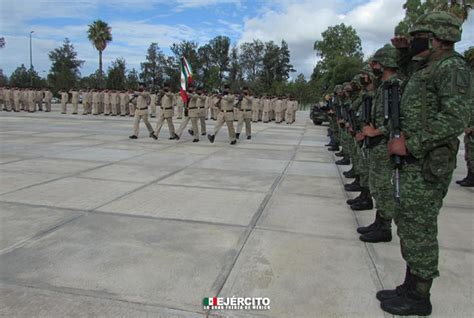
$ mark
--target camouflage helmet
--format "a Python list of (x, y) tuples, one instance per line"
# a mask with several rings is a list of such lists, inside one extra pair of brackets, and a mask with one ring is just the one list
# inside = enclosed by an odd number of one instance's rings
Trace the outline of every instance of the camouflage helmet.
[(338, 86), (337, 84), (334, 88), (334, 92), (336, 93), (340, 93), (343, 89), (343, 85), (338, 84)]
[(426, 13), (420, 16), (409, 30), (410, 36), (418, 32), (422, 32), (433, 33), (436, 38), (440, 40), (448, 41), (453, 42), (457, 42), (461, 40), (462, 26), (462, 22), (459, 18), (452, 14), (448, 12), (442, 11), (435, 11)]
[(398, 68), (397, 61), (397, 52), (396, 48), (389, 44), (386, 44), (385, 46), (377, 50), (373, 57), (372, 56), (372, 60), (377, 62), (384, 66), (385, 67), (394, 68)]
[(353, 89), (356, 90), (360, 90), (362, 88), (361, 81), (361, 76), (360, 74), (356, 74), (353, 78), (350, 83)]

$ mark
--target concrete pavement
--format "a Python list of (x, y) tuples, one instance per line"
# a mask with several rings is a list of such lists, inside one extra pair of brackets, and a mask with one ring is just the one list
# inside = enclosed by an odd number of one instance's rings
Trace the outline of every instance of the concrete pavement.
[[(128, 140), (132, 127), (132, 118), (72, 115), (53, 113), (2, 113), (0, 121), (0, 316), (7, 317), (384, 317), (374, 293), (384, 287), (394, 287), (403, 280), (404, 268), (396, 236), (393, 242), (385, 244), (364, 244), (357, 239), (356, 226), (372, 222), (374, 211), (353, 212), (344, 204), (349, 195), (343, 189), (342, 169), (334, 164), (334, 155), (326, 150), (326, 127), (314, 126), (305, 112), (299, 112), (295, 125), (258, 123), (252, 127), (254, 134), (251, 141), (242, 140), (235, 146), (229, 146), (224, 128), (211, 145), (204, 137), (195, 145), (187, 134), (178, 142), (169, 140), (165, 126), (158, 141), (149, 138), (143, 125), (139, 140)], [(460, 149), (458, 168), (440, 216), (440, 278), (435, 281), (433, 289), (433, 317), (469, 317), (473, 311), (474, 258), (473, 223), (474, 191), (453, 183), (467, 173)], [(203, 297), (270, 297), (271, 309), (267, 311), (204, 311), (202, 305)], [(207, 123), (209, 132), (215, 123), (211, 120)]]

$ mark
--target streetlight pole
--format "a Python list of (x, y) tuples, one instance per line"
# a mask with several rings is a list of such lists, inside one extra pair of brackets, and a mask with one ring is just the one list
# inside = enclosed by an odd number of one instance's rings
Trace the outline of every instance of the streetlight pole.
[(33, 72), (32, 55), (32, 35), (34, 32), (35, 31), (30, 31), (30, 85), (32, 88), (33, 84)]

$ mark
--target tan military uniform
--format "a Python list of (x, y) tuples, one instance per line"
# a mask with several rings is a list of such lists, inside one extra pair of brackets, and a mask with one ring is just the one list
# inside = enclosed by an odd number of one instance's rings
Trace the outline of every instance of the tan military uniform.
[(276, 123), (281, 123), (282, 119), (282, 102), (284, 102), (280, 99), (276, 99), (274, 104), (275, 120)]
[(252, 96), (245, 96), (244, 94), (241, 104), (240, 110), (238, 115), (237, 134), (241, 135), (240, 134), (244, 123), (245, 121), (246, 134), (247, 138), (251, 136), (251, 131), (252, 111), (253, 105), (254, 100)]
[(35, 112), (36, 110), (36, 101), (35, 103), (36, 96), (36, 92), (33, 90), (28, 90), (27, 97), (28, 95), (28, 108), (30, 112)]
[(72, 114), (77, 114), (78, 112), (79, 94), (80, 93), (76, 90), (70, 90), (69, 93), (71, 94), (71, 98), (72, 110)]
[(83, 115), (86, 115), (91, 112), (91, 92), (86, 90), (85, 91), (81, 91), (82, 95)]
[(119, 97), (116, 91), (114, 91), (110, 93), (110, 102), (111, 106), (112, 116), (116, 116), (118, 115), (120, 111), (119, 106), (119, 102), (120, 102), (118, 98)]
[(3, 110), (10, 111), (11, 111), (12, 106), (11, 102), (12, 96), (12, 90), (9, 88), (5, 88), (3, 94), (4, 102), (4, 106)]
[(259, 114), (260, 100), (259, 98), (254, 98), (252, 103), (251, 110), (252, 113), (251, 117), (253, 122), (258, 122), (259, 118)]
[(136, 98), (134, 101), (136, 103), (136, 107), (134, 116), (134, 120), (133, 135), (138, 137), (139, 133), (139, 125), (141, 120), (143, 120), (150, 134), (154, 133), (152, 126), (149, 121), (148, 116), (149, 116), (148, 111), (148, 105), (150, 101), (150, 93), (143, 91), (145, 92), (135, 92)]
[(107, 91), (106, 90), (103, 94), (103, 103), (104, 115), (110, 115), (111, 111), (110, 98), (110, 93)]
[(61, 97), (61, 112), (62, 114), (66, 114), (67, 110), (67, 105), (69, 97), (68, 93), (66, 92), (62, 92), (60, 93)]
[(270, 120), (271, 100), (267, 97), (263, 99), (263, 107), (262, 120), (265, 124), (266, 123)]
[(154, 118), (155, 117), (156, 117), (157, 108), (157, 104), (158, 98), (157, 94), (151, 94), (150, 97), (150, 108), (151, 112), (150, 116)]
[(196, 104), (198, 108), (199, 114), (199, 118), (201, 126), (201, 134), (204, 135), (206, 134), (206, 120), (207, 116), (206, 99), (207, 97), (204, 95), (198, 95), (197, 102)]
[(124, 116), (129, 113), (129, 110), (127, 106), (128, 106), (130, 97), (129, 98), (129, 94), (126, 92), (122, 92), (119, 94), (120, 102), (120, 110), (121, 116)]
[(177, 93), (175, 98), (177, 111), (176, 110), (177, 116), (177, 118), (180, 119), (183, 117), (184, 107), (184, 103), (183, 101), (180, 93)]
[(172, 121), (174, 113), (174, 109), (173, 108), (175, 95), (171, 92), (166, 92), (161, 98), (160, 106), (161, 104), (161, 110), (158, 116), (158, 120), (156, 125), (155, 134), (158, 137), (164, 121), (165, 119), (167, 122), (171, 138), (175, 135), (175, 128)]
[(189, 98), (188, 105), (187, 110), (188, 108), (188, 116), (185, 117), (181, 123), (181, 124), (176, 134), (180, 137), (188, 124), (191, 120), (193, 136), (193, 140), (199, 140), (199, 130), (198, 126), (199, 114), (199, 110), (197, 106), (198, 97), (201, 97), (197, 94), (193, 93), (192, 94), (188, 94)]
[(0, 88), (0, 111), (2, 111), (4, 107), (5, 103), (4, 105), (5, 100), (4, 95), (5, 88), (1, 87)]
[(281, 102), (282, 107), (281, 112), (281, 117), (282, 121), (285, 121), (285, 117), (287, 108), (287, 105), (289, 101), (288, 99), (282, 99), (282, 104)]
[(263, 113), (263, 107), (264, 101), (263, 97), (261, 98), (259, 98), (259, 105), (258, 109), (259, 107), (258, 121), (262, 121)]
[(128, 92), (127, 91), (127, 95), (129, 96), (129, 103), (128, 101), (129, 109), (129, 113), (130, 117), (133, 117), (135, 113), (135, 108), (136, 110), (135, 104), (130, 102), (131, 95), (130, 94), (132, 93)]
[(21, 93), (19, 89), (14, 89), (13, 91), (14, 109), (15, 112), (19, 112), (20, 110), (20, 99)]
[(92, 114), (94, 115), (98, 115), (99, 113), (100, 95), (100, 93), (96, 91), (93, 91), (92, 94)]
[(44, 96), (42, 90), (37, 90), (36, 93), (36, 98), (35, 102), (37, 103), (38, 109), (39, 111), (43, 111), (43, 100)]
[(220, 111), (217, 117), (217, 120), (214, 129), (214, 136), (217, 134), (224, 123), (227, 125), (228, 130), (229, 138), (231, 142), (235, 142), (236, 138), (234, 126), (233, 127), (234, 115), (233, 111), (234, 109), (234, 105), (236, 98), (234, 94), (229, 94), (222, 97), (219, 102), (219, 107)]
[(51, 112), (51, 107), (53, 95), (51, 91), (50, 90), (46, 90), (44, 91), (45, 101), (45, 112)]

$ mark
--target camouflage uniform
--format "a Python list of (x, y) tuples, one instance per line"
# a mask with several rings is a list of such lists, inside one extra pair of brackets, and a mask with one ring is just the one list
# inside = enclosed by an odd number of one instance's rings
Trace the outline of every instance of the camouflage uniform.
[[(429, 292), (434, 278), (438, 276), (438, 258), (439, 250), (437, 238), (437, 218), (452, 177), (456, 164), (456, 156), (459, 144), (458, 137), (467, 126), (470, 116), (470, 93), (471, 87), (469, 70), (463, 58), (452, 49), (431, 49), (429, 38), (416, 38), (417, 33), (430, 33), (438, 40), (456, 42), (460, 40), (462, 22), (453, 15), (443, 12), (430, 12), (419, 17), (410, 31), (418, 41), (426, 41), (421, 52), (430, 52), (428, 57), (415, 56), (416, 66), (406, 83), (400, 105), (401, 128), (406, 139), (405, 143), (408, 155), (400, 172), (401, 187), (400, 191), (401, 201), (395, 212), (394, 218), (398, 228), (397, 233), (400, 238), (402, 256), (407, 264), (407, 274), (404, 283), (396, 290), (386, 290), (377, 293), (377, 298), (382, 301), (381, 308), (391, 314), (404, 315), (429, 315), (432, 311)], [(404, 65), (399, 65), (404, 70)]]

